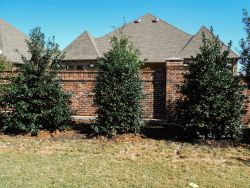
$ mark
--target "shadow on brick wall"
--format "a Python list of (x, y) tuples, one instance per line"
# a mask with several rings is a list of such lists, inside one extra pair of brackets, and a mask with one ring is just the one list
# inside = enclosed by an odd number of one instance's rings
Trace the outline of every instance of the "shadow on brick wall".
[(165, 115), (166, 97), (166, 70), (164, 69), (156, 69), (153, 75), (153, 118), (158, 119), (164, 119)]

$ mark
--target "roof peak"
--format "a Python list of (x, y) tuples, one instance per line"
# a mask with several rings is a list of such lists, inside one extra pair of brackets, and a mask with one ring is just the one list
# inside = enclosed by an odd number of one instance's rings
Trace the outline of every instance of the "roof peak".
[[(136, 49), (140, 50), (142, 59), (147, 59), (152, 62), (165, 62), (166, 57), (173, 57), (186, 43), (190, 39), (191, 35), (181, 30), (150, 13), (147, 13), (143, 15), (132, 20), (127, 23), (122, 27), (117, 27), (112, 31), (108, 33), (103, 36), (92, 39), (95, 43), (91, 43), (88, 38), (92, 38), (87, 36), (88, 34), (85, 30), (84, 35), (88, 40), (84, 45), (79, 41), (70, 45), (63, 50), (66, 51), (66, 59), (69, 60), (70, 58), (75, 59), (79, 58), (83, 59), (90, 56), (94, 57), (93, 52), (94, 54), (93, 44), (98, 47), (94, 48), (100, 52), (101, 56), (111, 48), (109, 38), (113, 36), (119, 36), (119, 32), (121, 28), (123, 29), (123, 34), (129, 37), (134, 44)], [(78, 48), (72, 47), (77, 44), (82, 46), (82, 51)]]
[[(2, 50), (2, 54), (7, 57), (8, 61), (15, 63), (22, 63), (21, 55), (20, 54), (24, 55), (26, 58), (30, 57), (30, 55), (28, 51), (28, 47), (25, 41), (25, 40), (29, 38), (22, 32), (12, 25), (7, 22), (1, 18), (0, 19), (0, 50)], [(17, 52), (18, 49), (18, 54)]]
[(150, 13), (147, 13), (143, 15), (131, 21), (130, 21), (123, 26), (120, 26), (116, 28), (112, 31), (108, 33), (103, 36), (97, 37), (98, 38), (107, 37), (115, 33), (121, 29), (122, 27), (125, 28), (132, 25), (137, 24), (135, 25), (140, 25), (142, 23), (149, 23), (156, 24), (154, 23), (159, 22), (161, 24), (165, 25), (169, 27), (171, 27), (191, 37), (193, 35), (191, 35), (188, 33), (187, 33), (181, 29), (180, 29), (173, 25), (158, 17)]
[[(83, 58), (83, 57), (87, 59), (96, 59), (96, 58), (101, 56), (96, 44), (95, 40), (90, 33), (91, 32), (85, 31), (77, 37), (70, 45), (66, 47), (63, 51), (66, 52), (66, 56), (65, 59), (72, 58)], [(84, 53), (89, 54), (91, 54), (88, 56), (84, 56)], [(76, 50), (78, 52), (72, 54), (72, 52)]]
[(206, 27), (207, 26), (202, 25), (198, 32), (196, 34), (200, 33), (201, 32), (207, 32), (211, 33), (211, 30)]
[(84, 34), (91, 35), (89, 31), (85, 30), (82, 34)]
[[(183, 48), (177, 55), (179, 57), (190, 57), (190, 59), (192, 55), (195, 55), (200, 52), (199, 51), (200, 48), (203, 44), (202, 39), (203, 41), (203, 33), (206, 37), (216, 37), (208, 28), (203, 25), (196, 34), (192, 36), (185, 46)], [(238, 58), (238, 56), (234, 51), (230, 50), (230, 52), (229, 56), (232, 58)], [(220, 41), (223, 46), (223, 50), (228, 50), (228, 47), (221, 41)]]
[(85, 36), (90, 36), (91, 38), (91, 34), (86, 30), (85, 31), (81, 33), (78, 37)]
[(150, 13), (147, 13), (143, 15), (138, 18), (149, 17), (155, 18), (158, 17)]
[(0, 19), (0, 27), (1, 25), (1, 24), (8, 25), (6, 26), (10, 27), (23, 35), (27, 38), (29, 37), (23, 32), (17, 28), (13, 25), (11, 24), (7, 21), (1, 18)]
[(91, 34), (90, 32), (86, 31), (83, 33), (86, 34), (90, 40), (95, 50), (98, 57), (100, 57), (101, 56), (96, 43), (94, 38)]

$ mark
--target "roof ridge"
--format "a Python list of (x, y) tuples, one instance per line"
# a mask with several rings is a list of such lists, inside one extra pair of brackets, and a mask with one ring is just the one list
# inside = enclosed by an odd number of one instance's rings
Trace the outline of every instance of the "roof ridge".
[[(99, 50), (95, 41), (91, 34), (87, 31), (85, 31), (82, 33), (66, 47), (62, 51), (66, 53), (65, 59), (75, 59), (76, 57), (82, 59), (80, 58), (94, 59), (101, 57)], [(74, 51), (76, 52), (74, 55)]]
[(206, 27), (203, 25), (202, 25), (198, 31), (192, 36), (184, 46), (177, 54), (177, 56), (180, 55), (183, 50), (185, 50), (186, 47), (191, 43), (193, 39), (201, 33), (204, 33), (203, 29), (204, 30), (205, 30), (211, 34), (212, 34), (210, 30)]
[(139, 17), (143, 17), (147, 15), (154, 17), (155, 17), (152, 13), (148, 12), (149, 13), (146, 13), (142, 16)]
[(96, 38), (97, 39), (98, 39), (102, 38), (107, 37), (111, 34), (113, 33), (117, 33), (122, 27), (125, 27), (129, 24), (133, 23), (135, 21), (131, 21), (127, 23), (125, 22), (126, 23), (121, 26), (117, 27), (113, 26), (115, 27), (111, 26), (114, 28), (115, 28), (115, 29), (109, 32), (108, 33)]
[(23, 32), (17, 28), (13, 25), (3, 19), (0, 19), (1, 22), (2, 20), (2, 24), (3, 23), (10, 27), (16, 31), (23, 35), (27, 38), (28, 38), (30, 37)]
[(145, 15), (138, 17), (141, 18), (147, 15), (151, 16), (155, 18), (159, 18), (159, 20), (168, 25), (186, 34), (192, 36), (192, 35), (175, 26), (167, 22), (159, 17), (154, 15), (150, 13), (145, 13), (147, 14), (143, 14)]
[(233, 50), (230, 49), (232, 48), (229, 48), (227, 44), (220, 39), (219, 35), (215, 35), (212, 31), (211, 33), (211, 29), (210, 31), (206, 26), (202, 25), (202, 26), (198, 32), (197, 34), (202, 31), (203, 32), (202, 30), (204, 30), (208, 32), (213, 36), (211, 37), (215, 37), (216, 38), (217, 36), (221, 44), (225, 46), (227, 48), (233, 52), (237, 55)]
[(198, 33), (203, 30), (205, 30), (209, 32), (210, 34), (211, 32), (206, 26), (202, 25), (197, 33)]
[[(160, 21), (169, 26), (189, 36), (193, 36), (192, 35), (186, 32), (181, 29), (180, 29), (173, 25), (154, 15), (150, 13), (148, 13), (144, 14), (144, 15), (137, 18), (138, 19), (140, 19), (148, 15), (153, 17), (155, 18), (159, 18)], [(135, 19), (133, 20), (132, 20), (127, 23), (126, 23), (122, 26), (120, 26), (116, 28), (112, 31), (111, 31), (104, 35), (96, 38), (97, 39), (98, 39), (109, 36), (110, 34), (115, 33), (121, 29), (123, 27), (125, 27), (130, 24), (134, 23), (134, 20), (137, 20)]]
[(140, 18), (145, 16), (148, 15), (153, 16), (151, 17), (159, 18), (159, 20), (168, 25), (186, 34), (192, 36), (192, 35), (186, 32), (181, 29), (176, 27), (176, 26), (173, 25), (158, 17), (150, 13), (146, 13), (146, 14), (140, 17)]
[(17, 28), (11, 24), (6, 21), (2, 19), (0, 19), (0, 48), (3, 48), (0, 50), (3, 50), (3, 55), (6, 56), (7, 60), (13, 63), (23, 63), (21, 56), (22, 55), (29, 59), (30, 55), (30, 54), (28, 50), (28, 47), (25, 41), (29, 39), (29, 37)]
[(164, 20), (159, 18), (159, 20), (160, 20), (166, 24), (178, 30), (179, 31), (180, 31), (186, 34), (187, 35), (192, 36), (192, 35), (186, 32), (181, 29), (180, 29), (173, 25), (169, 23)]
[(98, 49), (97, 45), (93, 36), (87, 31), (83, 32), (86, 33), (91, 42), (98, 57), (102, 56), (101, 55)]
[(68, 48), (73, 44), (74, 44), (75, 41), (83, 35), (86, 31), (83, 32), (79, 35), (69, 44), (61, 51), (64, 51)]
[[(187, 51), (194, 50), (199, 50), (193, 45), (198, 41), (196, 40), (200, 40), (200, 46), (202, 45), (201, 36), (204, 33), (206, 37), (210, 38), (211, 37), (213, 38), (218, 37), (215, 34), (210, 31), (207, 27), (203, 26), (202, 25), (196, 34), (191, 37), (189, 41), (187, 43), (177, 55), (180, 57), (181, 57), (186, 53), (191, 53)], [(218, 39), (221, 44), (224, 51), (226, 49), (230, 51), (231, 56), (238, 57), (238, 54), (237, 54), (230, 48), (219, 38)]]
[(190, 43), (196, 35), (197, 34), (193, 35), (192, 35), (188, 41), (180, 51), (176, 54), (177, 56), (178, 58), (178, 56)]
[[(132, 20), (127, 23), (125, 21), (125, 25), (124, 23), (123, 25), (118, 27), (112, 26), (114, 29), (106, 34), (105, 34), (101, 36), (96, 38), (96, 39), (105, 38), (103, 37), (108, 37), (110, 34), (119, 32), (119, 31), (122, 27), (126, 27), (128, 25), (132, 23), (135, 23), (133, 22), (137, 19), (135, 19), (133, 20)], [(144, 14), (145, 15), (138, 17), (140, 18), (136, 18), (138, 19), (143, 17), (147, 15), (149, 15), (154, 16), (152, 14), (148, 13)]]

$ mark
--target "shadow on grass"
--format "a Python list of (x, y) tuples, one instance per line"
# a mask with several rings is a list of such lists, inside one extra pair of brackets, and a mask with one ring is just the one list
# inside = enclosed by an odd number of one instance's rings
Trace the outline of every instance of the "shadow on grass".
[(188, 133), (185, 134), (183, 129), (177, 126), (171, 125), (167, 125), (160, 127), (161, 126), (153, 127), (149, 127), (144, 129), (142, 133), (147, 137), (150, 138), (158, 140), (174, 141), (177, 142), (188, 143), (207, 146), (212, 147), (217, 147), (221, 148), (234, 147), (241, 146), (250, 150), (250, 129), (244, 129), (243, 131), (243, 135), (241, 139), (232, 140), (228, 139), (220, 140), (210, 139), (202, 139), (194, 138), (189, 136)]
[[(172, 124), (165, 124), (155, 123), (153, 124), (149, 124), (143, 129), (141, 133), (145, 138), (149, 138), (157, 140), (173, 141), (175, 142), (188, 143), (200, 145), (205, 145), (211, 147), (231, 147), (242, 146), (250, 150), (250, 128), (244, 129), (243, 133), (243, 138), (236, 140), (212, 140), (198, 139), (194, 139), (186, 134), (185, 135), (183, 130), (180, 126), (176, 126)], [(53, 136), (52, 139), (90, 139), (98, 136), (94, 133), (91, 127), (91, 123), (87, 122), (73, 122), (70, 126), (73, 133), (67, 134), (65, 135)], [(27, 133), (15, 132), (12, 131), (8, 132), (4, 132), (0, 130), (0, 134), (6, 134), (11, 136), (22, 135), (27, 135)]]
[(91, 123), (86, 123), (72, 122), (72, 125), (71, 126), (73, 131), (77, 132), (76, 133), (85, 135), (85, 137), (90, 138), (92, 138), (94, 134), (93, 135), (93, 131), (91, 127)]
[(149, 126), (145, 127), (142, 131), (142, 134), (149, 138), (151, 138), (157, 140), (181, 141), (186, 142), (190, 140), (190, 139), (181, 134), (182, 133), (182, 129), (178, 127), (168, 125), (170, 126)]
[(250, 128), (245, 128), (243, 131), (243, 139), (245, 143), (250, 144)]
[[(145, 138), (151, 138), (157, 140), (165, 140), (180, 141), (184, 141), (182, 142), (188, 141), (188, 138), (184, 137), (181, 134), (181, 129), (177, 127), (171, 126), (165, 127), (167, 126), (163, 126), (160, 124), (156, 124), (152, 125), (146, 126), (144, 127), (141, 133)], [(78, 134), (84, 134), (86, 138), (92, 138), (98, 136), (93, 131), (91, 127), (91, 123), (84, 123), (74, 122), (76, 123), (72, 123), (72, 129)]]
[[(189, 143), (197, 145), (202, 145), (207, 146), (212, 148), (216, 147), (217, 148), (224, 148), (241, 146), (250, 150), (250, 143), (248, 139), (250, 138), (250, 130), (245, 130), (244, 132), (244, 136), (242, 139), (234, 140), (224, 139), (226, 140), (214, 140), (198, 139), (194, 139), (191, 137), (184, 134), (183, 135), (183, 130), (181, 127), (172, 125), (159, 125), (155, 124), (153, 125), (148, 125), (143, 129), (141, 133), (143, 137), (157, 140), (174, 141), (174, 142)], [(86, 138), (90, 139), (95, 137), (98, 136), (94, 134), (92, 129), (91, 128), (91, 123), (75, 123), (72, 127), (76, 134), (82, 135), (82, 138)]]

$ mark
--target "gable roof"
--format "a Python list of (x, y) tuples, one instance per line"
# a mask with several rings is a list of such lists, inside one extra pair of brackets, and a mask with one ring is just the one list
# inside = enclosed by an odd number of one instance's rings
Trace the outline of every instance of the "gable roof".
[(94, 39), (89, 32), (86, 31), (83, 33), (68, 46), (62, 51), (66, 52), (64, 60), (77, 60), (82, 59), (89, 60), (96, 59), (101, 56), (100, 55), (100, 54)]
[(1, 49), (3, 55), (6, 56), (7, 60), (13, 63), (22, 63), (21, 55), (22, 55), (28, 58), (30, 56), (28, 52), (28, 48), (26, 43), (25, 40), (28, 40), (28, 37), (20, 31), (6, 22), (4, 20), (0, 19), (0, 51)]
[[(204, 26), (202, 26), (198, 32), (193, 36), (183, 48), (177, 55), (177, 57), (182, 58), (191, 58), (191, 56), (194, 56), (198, 54), (200, 50), (200, 46), (204, 45), (203, 44), (202, 40), (203, 34), (208, 38), (212, 37), (216, 37)], [(229, 57), (232, 58), (239, 58), (239, 57), (234, 51), (230, 50)], [(222, 50), (224, 51), (229, 49), (228, 48), (223, 42), (223, 46)]]
[[(182, 31), (160, 19), (157, 23), (153, 21), (157, 18), (151, 14), (147, 14), (139, 18), (141, 20), (140, 23), (131, 22), (125, 25), (123, 29), (123, 33), (130, 38), (136, 48), (140, 51), (142, 59), (146, 59), (150, 62), (165, 62), (166, 58), (175, 56), (177, 51), (178, 53), (186, 43), (192, 36)], [(102, 37), (96, 39), (97, 45), (103, 55), (110, 47), (109, 40), (108, 40), (111, 36), (118, 35), (118, 30), (116, 30)]]
[[(133, 21), (128, 23), (124, 25), (122, 32), (130, 38), (134, 45), (141, 53), (140, 58), (142, 59), (146, 59), (150, 62), (165, 62), (167, 58), (177, 57), (178, 58), (190, 58), (191, 56), (195, 56), (199, 49), (202, 44), (202, 32), (211, 35), (208, 29), (202, 27), (199, 32), (195, 35), (191, 35), (181, 30), (150, 14), (147, 14), (139, 18), (137, 22)], [(79, 60), (96, 59), (101, 56), (111, 48), (109, 41), (110, 37), (119, 35), (120, 27), (114, 31), (109, 33), (102, 37), (97, 38), (93, 38), (89, 33), (85, 32), (87, 34), (82, 34), (67, 47), (63, 50), (66, 54), (65, 60)], [(239, 56), (232, 51), (230, 51), (230, 57), (239, 58)]]

